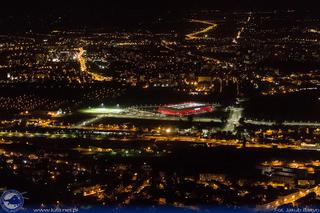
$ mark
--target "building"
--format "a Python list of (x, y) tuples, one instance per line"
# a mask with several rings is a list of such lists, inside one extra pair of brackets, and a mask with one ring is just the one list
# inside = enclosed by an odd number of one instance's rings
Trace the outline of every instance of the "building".
[(158, 112), (164, 115), (179, 116), (186, 116), (196, 114), (211, 112), (215, 109), (213, 107), (211, 104), (192, 102), (183, 102), (185, 103), (173, 104), (161, 106), (158, 108)]

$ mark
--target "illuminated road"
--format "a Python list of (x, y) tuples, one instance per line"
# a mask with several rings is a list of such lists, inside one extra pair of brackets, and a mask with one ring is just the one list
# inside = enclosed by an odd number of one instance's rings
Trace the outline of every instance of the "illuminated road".
[(84, 49), (82, 47), (80, 48), (79, 49), (78, 57), (77, 57), (80, 64), (80, 70), (84, 72), (87, 72), (87, 68), (85, 58), (83, 57), (84, 53)]
[[(47, 128), (47, 132), (23, 132), (13, 131), (15, 132), (7, 131), (0, 131), (0, 137), (7, 138), (37, 138), (56, 139), (89, 138), (95, 140), (99, 140), (106, 139), (109, 141), (121, 141), (126, 142), (140, 140), (138, 141), (152, 142), (150, 141), (161, 142), (178, 142), (201, 143), (209, 144), (212, 146), (233, 146), (237, 148), (242, 148), (242, 142), (236, 139), (227, 139), (229, 140), (210, 138), (201, 138), (197, 136), (192, 136), (172, 135), (167, 133), (161, 135), (149, 133), (144, 133), (140, 136), (132, 137), (126, 137), (130, 135), (130, 132), (135, 132), (137, 129), (127, 129), (125, 130), (117, 128), (112, 127), (108, 128), (104, 127), (98, 127), (84, 126), (77, 128), (66, 126), (56, 126), (54, 127)], [(274, 144), (261, 144), (247, 143), (246, 147), (251, 148), (274, 149)], [(278, 149), (287, 149), (302, 150), (301, 146), (295, 145), (276, 144)], [(46, 130), (44, 127), (43, 130)]]
[[(284, 121), (286, 122), (282, 122), (281, 125), (286, 126), (294, 126), (311, 127), (320, 127), (320, 123), (319, 122), (315, 122), (299, 121), (301, 122), (293, 121)], [(257, 125), (261, 125), (270, 126), (277, 125), (277, 122), (273, 121), (263, 121), (247, 119), (243, 122), (247, 124)]]
[[(245, 26), (243, 27), (237, 32), (236, 36), (233, 40), (232, 42), (235, 44), (238, 44), (238, 41), (241, 37), (241, 35), (245, 29)], [(250, 12), (248, 17), (245, 23), (246, 26), (249, 22), (250, 22), (252, 13)]]
[[(210, 62), (212, 62), (216, 64), (224, 64), (224, 66), (229, 67), (234, 67), (234, 64), (233, 64), (229, 62), (221, 61), (215, 58), (205, 56), (201, 55), (200, 57), (202, 57), (205, 61)], [(190, 56), (196, 56), (196, 55), (190, 52), (186, 53)]]
[[(213, 145), (229, 145), (233, 146), (242, 147), (238, 140), (230, 140), (212, 139), (208, 139), (190, 136), (174, 136), (170, 135), (144, 135), (140, 137), (125, 140), (128, 141), (132, 141), (137, 140), (142, 141), (146, 141), (169, 142), (181, 142), (202, 143), (209, 143)], [(74, 133), (59, 133), (54, 132), (50, 133), (48, 132), (44, 133), (38, 132), (16, 132), (0, 131), (0, 137), (13, 138), (43, 138), (52, 139), (75, 138), (81, 137), (85, 138), (89, 138), (90, 133), (86, 136), (86, 134), (82, 134), (78, 135)], [(113, 138), (113, 136), (109, 136), (102, 133), (99, 135), (110, 140), (121, 141), (121, 138)], [(90, 139), (98, 138), (96, 139), (103, 139), (98, 136), (94, 136)], [(93, 131), (92, 128), (89, 129)]]
[(206, 33), (212, 30), (217, 27), (217, 24), (207, 21), (202, 20), (198, 20), (192, 19), (193, 20), (189, 20), (191, 21), (189, 22), (198, 23), (209, 25), (208, 27), (199, 31), (194, 32), (186, 35), (186, 39), (188, 40), (203, 39), (208, 39), (208, 37), (204, 36), (200, 36), (198, 35)]
[(320, 34), (320, 31), (316, 29), (308, 29), (308, 32), (313, 33), (315, 33)]
[(309, 194), (310, 193), (315, 192), (319, 197), (320, 193), (320, 187), (318, 186), (316, 186), (310, 189), (301, 189), (297, 192), (284, 196), (280, 197), (274, 201), (258, 207), (258, 209), (274, 209), (287, 204), (293, 203)]
[(78, 128), (88, 125), (95, 123), (105, 117), (103, 116), (105, 115), (98, 115), (98, 116), (93, 118), (80, 123), (79, 124), (74, 127), (77, 128)]
[(176, 50), (174, 49), (169, 46), (174, 45), (175, 45), (175, 42), (169, 42), (165, 40), (162, 40), (161, 43), (162, 46), (169, 50), (174, 51)]
[[(197, 23), (206, 24), (204, 25), (209, 25), (208, 27), (196, 32), (191, 33), (186, 35), (186, 40), (206, 39), (210, 39), (207, 35), (203, 36), (200, 36), (198, 35), (206, 33), (216, 28), (218, 25), (212, 22), (201, 20), (197, 20), (193, 19), (189, 21), (195, 23)], [(233, 68), (232, 67), (235, 65), (229, 62), (223, 62), (217, 59), (209, 57), (203, 56), (201, 56), (203, 59), (209, 62), (212, 62), (216, 64), (224, 64), (224, 66)], [(169, 43), (167, 42), (163, 44), (167, 49), (173, 49), (168, 46)], [(188, 53), (188, 54), (193, 56), (193, 54), (192, 53)]]
[(81, 47), (79, 49), (79, 54), (78, 52), (77, 58), (80, 64), (80, 69), (81, 71), (86, 73), (91, 76), (92, 79), (98, 81), (110, 81), (113, 79), (110, 77), (106, 77), (89, 71), (86, 65), (86, 61), (84, 55), (85, 50)]

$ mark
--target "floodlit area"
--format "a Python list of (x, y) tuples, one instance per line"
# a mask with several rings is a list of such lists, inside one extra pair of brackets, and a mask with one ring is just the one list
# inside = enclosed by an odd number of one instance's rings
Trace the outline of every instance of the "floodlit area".
[[(159, 106), (152, 106), (154, 107), (146, 106), (137, 107), (115, 108), (100, 107), (83, 109), (78, 111), (83, 114), (88, 114), (95, 115), (95, 117), (81, 122), (81, 123), (77, 124), (77, 127), (83, 126), (95, 123), (104, 118), (132, 119), (150, 120), (167, 121), (188, 121), (188, 117), (183, 114), (185, 110), (189, 112), (185, 114), (195, 114), (193, 115), (199, 114), (203, 111), (204, 112), (211, 112), (211, 104), (209, 109), (206, 108), (208, 105), (201, 103), (186, 102), (181, 104), (182, 106), (188, 109), (177, 109), (178, 113), (166, 115), (168, 114), (161, 113), (161, 109), (159, 112)], [(206, 123), (211, 122), (215, 122), (222, 123), (221, 118), (213, 117), (210, 116), (206, 117), (196, 117), (192, 118), (194, 122), (202, 122)], [(174, 104), (172, 105), (165, 105), (168, 106), (175, 106), (179, 108), (180, 104)], [(200, 104), (203, 107), (199, 107)]]
[(116, 114), (121, 113), (125, 111), (124, 109), (116, 108), (105, 108), (99, 107), (101, 108), (95, 108), (81, 109), (80, 111), (81, 113), (92, 114)]

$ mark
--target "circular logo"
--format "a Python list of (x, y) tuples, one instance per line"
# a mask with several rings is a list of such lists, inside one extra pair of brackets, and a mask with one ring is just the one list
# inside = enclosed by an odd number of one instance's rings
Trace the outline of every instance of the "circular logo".
[(16, 212), (20, 210), (23, 206), (24, 203), (24, 199), (21, 193), (15, 190), (6, 190), (2, 195), (0, 199), (0, 204), (3, 209), (4, 210), (8, 212)]

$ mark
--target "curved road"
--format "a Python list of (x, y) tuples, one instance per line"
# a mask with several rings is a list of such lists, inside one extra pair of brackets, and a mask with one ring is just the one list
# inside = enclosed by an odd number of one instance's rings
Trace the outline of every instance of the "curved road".
[(186, 35), (186, 39), (188, 40), (201, 39), (209, 39), (206, 37), (198, 36), (198, 35), (209, 32), (211, 30), (212, 30), (217, 27), (217, 24), (216, 24), (212, 22), (202, 20), (198, 20), (192, 19), (193, 20), (189, 20), (191, 21), (189, 22), (198, 23), (209, 25), (209, 26), (199, 31), (194, 32)]

